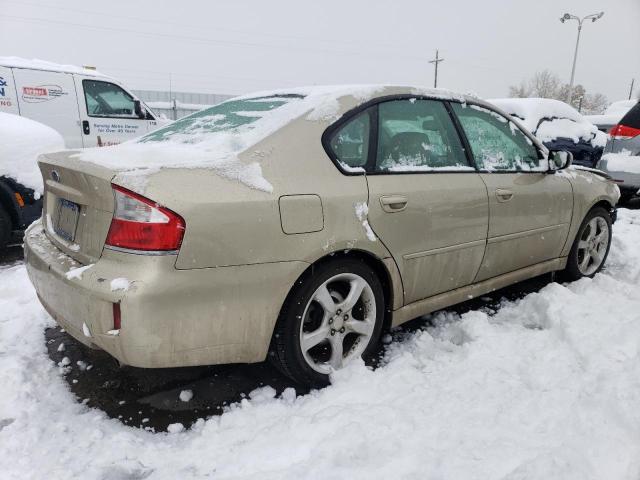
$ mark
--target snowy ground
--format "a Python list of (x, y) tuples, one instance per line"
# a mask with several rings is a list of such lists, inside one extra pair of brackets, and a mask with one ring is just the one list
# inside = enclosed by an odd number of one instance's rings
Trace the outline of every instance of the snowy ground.
[(504, 303), (496, 313), (478, 310), (462, 314), (437, 314), (432, 327), (399, 336), (388, 348), (383, 366), (373, 371), (359, 364), (336, 374), (331, 387), (298, 397), (289, 389), (275, 399), (273, 389), (264, 387), (220, 416), (201, 421), (186, 432), (154, 433), (128, 426), (76, 401), (62, 376), (63, 370), (48, 358), (43, 331), (53, 323), (38, 303), (21, 264), (0, 269), (0, 478), (5, 479), (60, 479), (293, 478), (544, 479), (640, 479), (640, 220), (640, 211), (621, 210), (607, 269), (592, 280), (585, 279), (568, 285), (553, 283), (517, 301)]

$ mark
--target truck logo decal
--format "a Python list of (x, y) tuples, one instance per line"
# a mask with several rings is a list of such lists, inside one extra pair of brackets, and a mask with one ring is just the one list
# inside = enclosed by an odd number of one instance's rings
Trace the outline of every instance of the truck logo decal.
[(7, 81), (5, 81), (3, 77), (0, 77), (0, 96), (4, 97), (5, 95), (5, 87), (7, 87)]
[(22, 99), (27, 103), (38, 103), (52, 100), (68, 94), (68, 92), (63, 91), (62, 87), (55, 85), (41, 85), (37, 86), (26, 86), (22, 88)]

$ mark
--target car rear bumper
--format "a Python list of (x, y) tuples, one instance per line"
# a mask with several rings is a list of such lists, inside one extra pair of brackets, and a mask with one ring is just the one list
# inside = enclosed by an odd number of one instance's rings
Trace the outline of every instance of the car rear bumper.
[[(50, 242), (43, 230), (41, 222), (35, 222), (27, 231), (25, 237), (25, 253), (28, 272), (40, 300), (52, 317), (75, 338), (86, 345), (104, 350), (124, 364), (148, 368), (258, 362), (266, 358), (273, 328), (283, 302), (291, 286), (308, 265), (303, 262), (283, 262), (242, 266), (180, 270), (175, 269), (175, 255), (157, 256), (135, 255), (105, 250), (100, 260), (77, 277), (68, 278), (68, 271), (81, 266)], [(121, 329), (114, 335), (113, 304), (119, 305), (121, 313)], [(126, 278), (131, 286), (126, 290), (112, 290), (111, 281), (117, 278)]]

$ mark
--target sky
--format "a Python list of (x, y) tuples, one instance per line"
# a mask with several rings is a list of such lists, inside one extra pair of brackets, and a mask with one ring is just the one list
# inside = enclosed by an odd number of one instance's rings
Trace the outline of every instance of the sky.
[(635, 97), (640, 93), (640, 0), (325, 0), (313, 2), (301, 0), (168, 1), (162, 0), (111, 0), (107, 2), (24, 0), (0, 0), (0, 56), (15, 56), (97, 67), (101, 72), (117, 78), (130, 88), (228, 94), (303, 85), (356, 83), (386, 83), (433, 86), (434, 68), (430, 62), (437, 48), (444, 61), (440, 63), (438, 86), (465, 93), (471, 92), (486, 98), (508, 96), (509, 86), (517, 84), (540, 70), (550, 69), (568, 84), (577, 33), (577, 22), (560, 23), (559, 18), (566, 12), (581, 16), (604, 10), (605, 16), (596, 22), (584, 22), (576, 72), (576, 84), (583, 84), (589, 93), (603, 92), (610, 101), (627, 99), (632, 78), (636, 79)]

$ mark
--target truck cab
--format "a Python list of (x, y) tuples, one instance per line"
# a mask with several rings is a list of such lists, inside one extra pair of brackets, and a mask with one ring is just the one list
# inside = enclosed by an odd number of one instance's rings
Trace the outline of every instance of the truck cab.
[(38, 60), (27, 60), (15, 57), (0, 57), (0, 111), (26, 117), (51, 127), (63, 136), (67, 148), (83, 148), (113, 145), (142, 135), (158, 127), (159, 120), (155, 114), (118, 81), (91, 68), (60, 65)]

